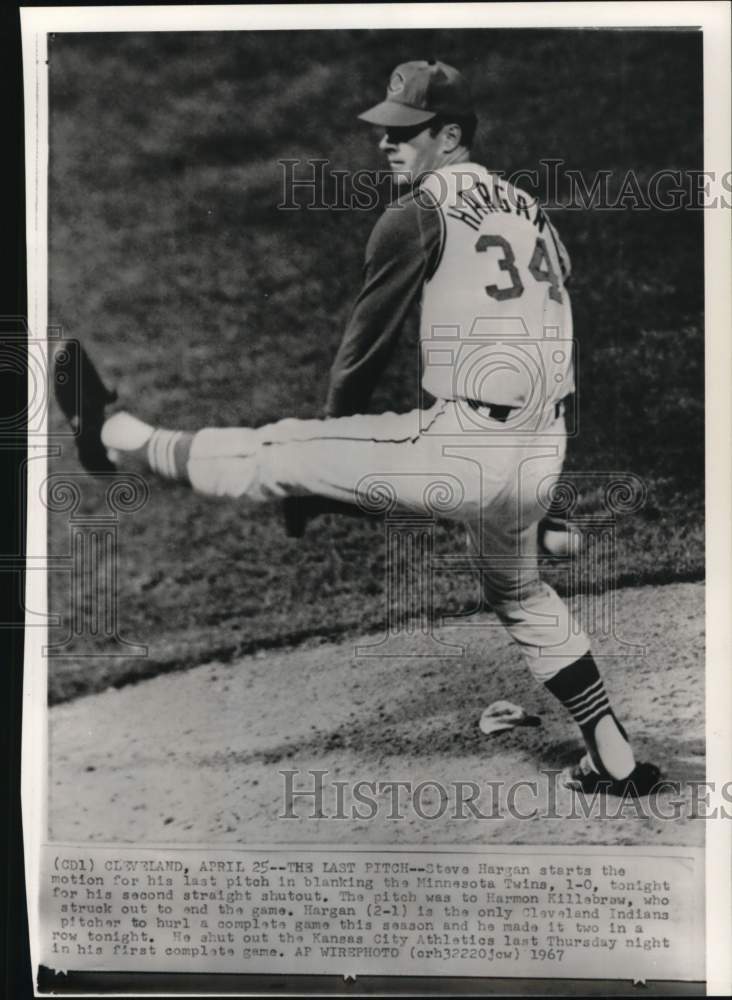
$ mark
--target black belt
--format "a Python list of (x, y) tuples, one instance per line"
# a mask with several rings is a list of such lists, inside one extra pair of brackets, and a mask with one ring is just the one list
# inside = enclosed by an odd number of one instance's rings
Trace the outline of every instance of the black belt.
[[(467, 399), (466, 402), (471, 409), (487, 411), (489, 417), (500, 422), (506, 422), (512, 412), (522, 408), (503, 405), (493, 404), (477, 400)], [(554, 418), (557, 419), (564, 414), (565, 404), (566, 397), (556, 402), (554, 406)]]

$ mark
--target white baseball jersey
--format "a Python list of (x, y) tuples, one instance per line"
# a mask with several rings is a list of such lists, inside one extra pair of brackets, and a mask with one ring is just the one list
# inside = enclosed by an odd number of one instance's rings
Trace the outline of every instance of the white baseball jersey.
[(573, 390), (571, 305), (564, 281), (569, 269), (569, 257), (537, 201), (476, 163), (461, 163), (427, 174), (416, 197), (436, 206), (441, 222), (441, 245), (435, 269), (423, 285), (420, 335), (422, 349), (423, 387), (437, 398), (470, 400), (513, 407), (552, 405)]

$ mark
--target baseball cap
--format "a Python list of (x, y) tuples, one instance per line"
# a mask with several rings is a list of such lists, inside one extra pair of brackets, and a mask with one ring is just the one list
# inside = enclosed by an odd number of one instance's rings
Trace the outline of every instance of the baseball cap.
[(385, 126), (404, 127), (427, 122), (436, 116), (466, 116), (474, 113), (473, 100), (466, 80), (458, 70), (444, 63), (435, 60), (405, 62), (396, 67), (390, 76), (385, 100), (359, 115), (360, 119), (373, 124)]

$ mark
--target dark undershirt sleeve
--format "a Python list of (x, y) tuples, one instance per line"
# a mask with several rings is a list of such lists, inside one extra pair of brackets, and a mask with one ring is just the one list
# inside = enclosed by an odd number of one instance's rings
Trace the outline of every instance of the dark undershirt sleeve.
[(331, 369), (326, 408), (327, 416), (344, 416), (364, 412), (377, 381), (392, 353), (406, 317), (420, 293), (424, 282), (431, 272), (441, 248), (441, 227), (438, 208), (421, 206), (411, 198), (407, 204), (398, 203), (388, 208), (373, 230), (366, 249), (363, 284), (355, 304)]
[(572, 271), (571, 260), (569, 254), (560, 237), (555, 227), (549, 218), (547, 218), (548, 226), (553, 238), (557, 252), (559, 260), (563, 283), (567, 285), (571, 277)]

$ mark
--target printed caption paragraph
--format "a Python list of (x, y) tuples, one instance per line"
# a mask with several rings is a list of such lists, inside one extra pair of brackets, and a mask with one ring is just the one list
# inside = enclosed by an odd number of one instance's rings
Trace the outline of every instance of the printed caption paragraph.
[(440, 975), (703, 980), (703, 852), (685, 849), (679, 854), (623, 849), (472, 851), (256, 849), (218, 851), (51, 845), (44, 847), (41, 879), (42, 963), (52, 970), (209, 971), (259, 973)]

